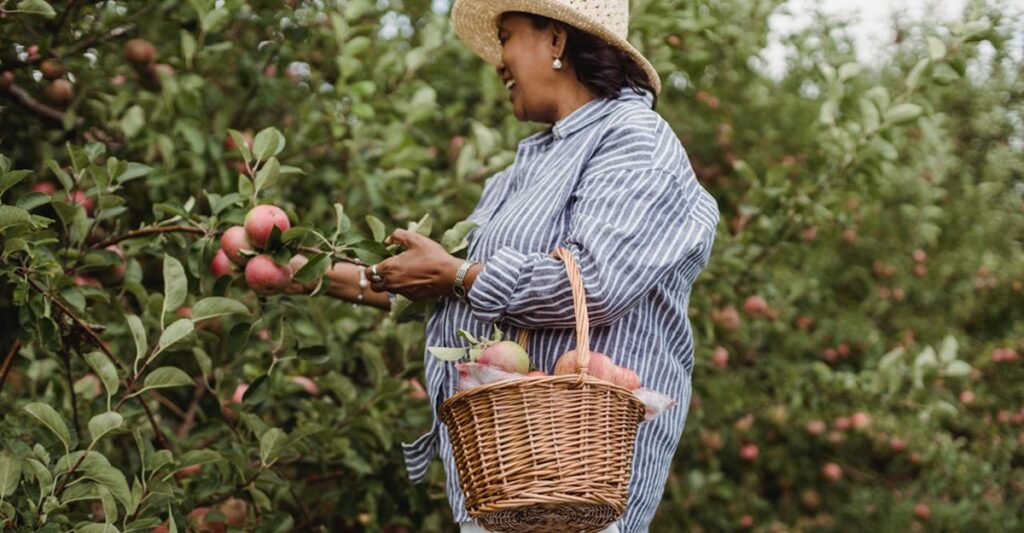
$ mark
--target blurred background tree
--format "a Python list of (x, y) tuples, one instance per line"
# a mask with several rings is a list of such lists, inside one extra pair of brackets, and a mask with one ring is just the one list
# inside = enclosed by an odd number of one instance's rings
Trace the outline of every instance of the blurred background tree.
[[(321, 297), (257, 297), (233, 284), (215, 283), (206, 268), (215, 232), (240, 221), (251, 201), (242, 174), (253, 173), (226, 131), (278, 131), (286, 142), (275, 151), (283, 171), (260, 193), (308, 229), (334, 229), (338, 202), (355, 225), (343, 235), (371, 239), (367, 214), (394, 228), (431, 215), (434, 238), (470, 213), (487, 178), (513, 161), (517, 141), (543, 126), (515, 121), (497, 75), (455, 39), (443, 1), (134, 1), (56, 2), (0, 1), (0, 238), (0, 358), (0, 522), (16, 530), (86, 530), (112, 523), (123, 531), (184, 524), (208, 508), (207, 519), (241, 530), (453, 531), (439, 463), (424, 486), (407, 483), (399, 445), (427, 429), (431, 410), (416, 385), (423, 368), (423, 325)], [(1022, 10), (1008, 1), (971, 1), (959, 21), (901, 23), (885, 64), (861, 64), (840, 20), (824, 18), (786, 38), (793, 51), (780, 77), (764, 72), (762, 54), (780, 0), (632, 1), (632, 36), (666, 81), (658, 109), (680, 136), (699, 178), (718, 200), (723, 217), (711, 263), (693, 291), (691, 317), (697, 340), (694, 402), (669, 484), (652, 530), (1018, 530), (1024, 505), (1024, 250), (1024, 54)], [(127, 401), (127, 384), (150, 383), (131, 363), (140, 352), (184, 373), (190, 381)], [(184, 225), (196, 231), (150, 234), (120, 242), (127, 262), (124, 278), (93, 285), (89, 278), (120, 262), (116, 254), (91, 249), (143, 226)], [(226, 297), (245, 306), (212, 320), (169, 310), (169, 298), (188, 308), (209, 297)], [(165, 346), (174, 320), (189, 322), (196, 332)], [(183, 264), (185, 288), (167, 281), (168, 256)], [(221, 409), (245, 383), (250, 389), (239, 406)], [(93, 457), (65, 475), (88, 447)]]

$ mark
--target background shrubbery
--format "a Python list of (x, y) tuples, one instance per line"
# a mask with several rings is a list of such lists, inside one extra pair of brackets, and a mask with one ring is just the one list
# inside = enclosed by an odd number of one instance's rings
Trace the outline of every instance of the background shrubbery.
[[(423, 324), (322, 297), (256, 297), (240, 283), (215, 282), (206, 268), (220, 231), (240, 222), (254, 200), (282, 205), (301, 229), (287, 245), (324, 246), (311, 232), (332, 236), (336, 255), (371, 259), (382, 252), (368, 214), (392, 228), (417, 221), (436, 238), (470, 212), (487, 177), (511, 162), (517, 141), (539, 126), (515, 122), (497, 75), (456, 40), (445, 15), (425, 1), (68, 2), (4, 1), (0, 15), (0, 321), (0, 418), (0, 523), (13, 530), (146, 530), (172, 519), (180, 530), (195, 508), (212, 507), (209, 517), (246, 530), (452, 530), (439, 463), (424, 486), (407, 483), (399, 446), (428, 428), (430, 408), (411, 381), (422, 373)], [(879, 68), (856, 64), (852, 44), (825, 21), (789, 39), (795, 50), (784, 78), (775, 81), (756, 69), (777, 0), (633, 1), (633, 35), (666, 80), (658, 108), (679, 134), (702, 181), (719, 201), (723, 218), (711, 263), (693, 291), (691, 319), (697, 338), (694, 403), (654, 531), (768, 528), (779, 530), (1017, 530), (1024, 527), (1024, 304), (1024, 89), (1020, 10), (1009, 2), (972, 1), (960, 22), (901, 27), (893, 61)], [(229, 129), (264, 134), (248, 162), (226, 143)], [(154, 65), (130, 65), (123, 48), (134, 37), (154, 45)], [(123, 278), (109, 270), (121, 260), (103, 247), (117, 240), (128, 263)], [(240, 384), (251, 384), (242, 404), (222, 410)], [(67, 191), (78, 191), (95, 205), (67, 202)]]

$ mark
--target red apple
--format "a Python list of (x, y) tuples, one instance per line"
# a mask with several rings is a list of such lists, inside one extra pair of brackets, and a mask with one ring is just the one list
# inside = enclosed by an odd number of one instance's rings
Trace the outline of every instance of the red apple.
[(756, 460), (759, 454), (759, 448), (754, 444), (745, 444), (740, 450), (740, 456), (743, 460), (748, 461), (752, 461)]
[(834, 420), (833, 425), (836, 429), (842, 430), (846, 430), (850, 428), (851, 424), (850, 419), (846, 417), (839, 417)]
[(831, 483), (835, 483), (841, 480), (843, 476), (842, 468), (837, 464), (833, 462), (829, 462), (822, 465), (821, 471), (825, 478)]
[(191, 465), (178, 470), (175, 474), (175, 479), (183, 480), (198, 474), (203, 470), (203, 465), (196, 464), (198, 465)]
[(238, 414), (231, 406), (234, 405), (239, 405), (243, 402), (244, 396), (249, 386), (248, 384), (243, 383), (236, 386), (236, 388), (230, 400), (222, 400), (221, 405), (222, 414), (224, 414), (227, 418), (232, 419), (237, 418)]
[(74, 87), (72, 83), (65, 79), (56, 79), (49, 84), (45, 90), (45, 97), (52, 103), (62, 106), (69, 104), (74, 98)]
[(820, 420), (813, 420), (808, 422), (805, 427), (808, 432), (813, 435), (820, 435), (824, 433), (827, 429), (825, 422)]
[(91, 197), (87, 197), (83, 191), (75, 190), (70, 193), (67, 197), (68, 202), (74, 205), (82, 205), (87, 214), (91, 215), (95, 204), (95, 199)]
[(974, 402), (975, 398), (975, 394), (969, 390), (965, 390), (960, 393), (959, 398), (960, 402), (965, 405), (969, 405)]
[(613, 382), (615, 384), (632, 391), (641, 388), (640, 380), (636, 372), (628, 368), (618, 367)]
[(292, 278), (292, 271), (287, 265), (283, 266), (277, 264), (271, 256), (261, 255), (250, 260), (245, 268), (245, 278), (248, 285), (255, 293), (265, 296), (279, 294), (287, 288)]
[(221, 521), (207, 522), (204, 517), (212, 511), (212, 507), (199, 507), (192, 510), (188, 516), (188, 521), (195, 525), (197, 532), (221, 533), (225, 533), (227, 529), (227, 524)]
[(319, 389), (317, 385), (313, 380), (308, 377), (302, 376), (294, 376), (290, 378), (291, 382), (301, 387), (308, 393), (312, 395), (319, 395)]
[(728, 306), (718, 310), (712, 310), (711, 317), (713, 322), (720, 327), (728, 331), (734, 331), (740, 328), (741, 321), (738, 312), (733, 306)]
[(290, 223), (286, 213), (278, 207), (270, 205), (258, 205), (249, 211), (245, 219), (244, 227), (250, 242), (261, 249), (265, 246), (270, 235), (273, 227), (278, 227), (282, 233), (286, 231), (290, 228)]
[(54, 183), (49, 181), (42, 181), (33, 184), (30, 188), (30, 192), (36, 192), (45, 194), (49, 195), (53, 195), (56, 191), (56, 187)]
[(517, 343), (510, 341), (502, 341), (487, 347), (480, 355), (476, 362), (480, 364), (492, 366), (512, 373), (525, 374), (529, 371), (530, 361), (526, 351)]
[(221, 237), (221, 248), (232, 262), (237, 265), (244, 265), (248, 258), (240, 252), (244, 251), (252, 251), (252, 246), (247, 236), (244, 226), (233, 226), (224, 232)]
[(870, 426), (871, 422), (870, 416), (861, 411), (858, 411), (853, 413), (850, 417), (850, 424), (853, 428), (858, 429), (864, 429)]
[(922, 521), (927, 521), (931, 518), (931, 513), (930, 509), (928, 505), (923, 503), (917, 503), (914, 508), (914, 517)]
[(223, 249), (218, 249), (210, 264), (210, 270), (215, 279), (225, 276), (234, 276), (238, 271), (237, 265), (233, 264)]
[(763, 297), (756, 295), (747, 298), (743, 305), (744, 312), (749, 315), (757, 317), (764, 316), (767, 312), (769, 307), (767, 302)]
[(126, 42), (124, 49), (126, 59), (138, 70), (143, 70), (155, 61), (156, 53), (155, 49), (151, 43), (144, 39), (136, 38)]
[(105, 250), (115, 253), (120, 259), (119, 263), (107, 267), (97, 273), (97, 278), (103, 283), (109, 285), (119, 283), (123, 280), (127, 269), (127, 266), (122, 248), (119, 245), (115, 244), (106, 247)]
[(228, 525), (235, 526), (241, 526), (246, 523), (248, 516), (248, 503), (244, 500), (232, 497), (227, 500), (218, 506), (218, 510), (226, 516)]
[(540, 370), (534, 370), (527, 373), (528, 378), (529, 377), (541, 377), (548, 376), (548, 373), (544, 371)]
[(717, 346), (714, 350), (712, 358), (712, 364), (716, 367), (722, 369), (726, 368), (728, 364), (729, 356), (728, 350), (721, 346)]
[(897, 437), (892, 437), (889, 442), (890, 448), (895, 451), (899, 452), (905, 450), (907, 446), (907, 442)]
[[(613, 381), (617, 367), (607, 355), (597, 352), (591, 351), (590, 354), (587, 372), (593, 377), (607, 381)], [(577, 355), (576, 350), (571, 350), (562, 354), (557, 361), (553, 371), (551, 375), (564, 375), (577, 373), (578, 368)]]

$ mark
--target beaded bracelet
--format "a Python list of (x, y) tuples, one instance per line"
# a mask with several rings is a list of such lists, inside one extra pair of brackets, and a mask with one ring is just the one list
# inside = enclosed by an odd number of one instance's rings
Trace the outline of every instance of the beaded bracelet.
[(364, 301), (364, 295), (365, 289), (369, 284), (365, 274), (366, 267), (362, 265), (359, 265), (359, 280), (358, 284), (360, 291), (357, 298), (360, 302)]

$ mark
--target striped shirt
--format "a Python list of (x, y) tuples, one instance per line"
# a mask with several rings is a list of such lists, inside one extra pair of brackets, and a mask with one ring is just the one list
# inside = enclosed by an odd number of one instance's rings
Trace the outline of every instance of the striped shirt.
[[(692, 283), (708, 262), (719, 218), (717, 203), (697, 181), (684, 149), (666, 121), (651, 108), (652, 96), (625, 88), (617, 99), (593, 99), (547, 129), (521, 140), (514, 163), (486, 181), (481, 199), (469, 219), (479, 225), (469, 235), (468, 258), (485, 264), (465, 300), (441, 298), (427, 324), (426, 346), (466, 346), (456, 329), (465, 329), (474, 335), (489, 337), (495, 323), (512, 339), (522, 327), (531, 330), (527, 349), (534, 367), (551, 372), (559, 355), (576, 346), (572, 297), (563, 262), (548, 255), (559, 246), (568, 248), (578, 260), (586, 291), (591, 330), (591, 349), (608, 355), (616, 364), (636, 370), (642, 384), (677, 399), (678, 405), (639, 427), (626, 512), (617, 524), (624, 533), (647, 531), (660, 500), (690, 405), (694, 345), (687, 313)], [(426, 385), (435, 416), (431, 430), (411, 444), (403, 444), (410, 480), (422, 481), (430, 461), (439, 454), (446, 471), (448, 497), (456, 522), (469, 521), (446, 426), (437, 419), (440, 404), (454, 393), (459, 377), (453, 365), (426, 354)]]

